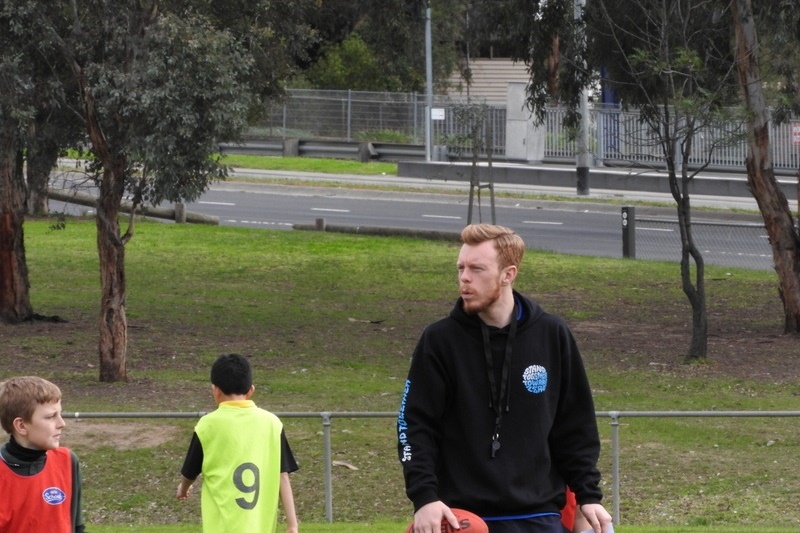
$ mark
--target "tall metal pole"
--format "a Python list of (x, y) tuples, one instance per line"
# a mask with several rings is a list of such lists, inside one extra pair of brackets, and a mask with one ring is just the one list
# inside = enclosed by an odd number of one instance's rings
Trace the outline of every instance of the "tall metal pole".
[[(577, 144), (576, 163), (577, 185), (577, 195), (589, 195), (589, 170), (591, 159), (591, 155), (589, 149), (589, 127), (588, 104), (588, 88), (584, 87), (581, 91), (580, 100), (580, 130)], [(585, 0), (575, 0), (574, 5), (574, 17), (577, 21), (582, 15), (585, 3)], [(581, 29), (581, 38), (585, 40), (585, 34)]]
[(431, 117), (433, 104), (432, 67), (432, 49), (431, 26), (431, 13), (430, 2), (427, 2), (425, 14), (425, 39), (426, 71), (427, 101), (425, 113), (425, 130), (426, 162), (431, 162), (432, 144), (432, 130)]

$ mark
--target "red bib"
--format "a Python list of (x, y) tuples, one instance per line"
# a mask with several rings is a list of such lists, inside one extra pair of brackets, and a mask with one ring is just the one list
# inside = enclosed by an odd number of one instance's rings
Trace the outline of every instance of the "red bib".
[(54, 450), (48, 450), (44, 469), (38, 474), (31, 476), (21, 476), (12, 471), (4, 461), (0, 460), (0, 529), (4, 533), (72, 533), (71, 521), (72, 481), (72, 463), (70, 450), (62, 447)]
[(575, 517), (577, 504), (575, 494), (567, 487), (567, 502), (561, 512), (562, 518), (562, 524), (570, 531), (572, 531), (574, 527)]

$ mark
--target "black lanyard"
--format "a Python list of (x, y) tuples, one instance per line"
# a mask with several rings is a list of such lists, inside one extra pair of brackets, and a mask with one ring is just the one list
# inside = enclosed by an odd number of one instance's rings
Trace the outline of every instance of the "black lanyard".
[[(508, 383), (510, 363), (517, 324), (517, 308), (515, 303), (512, 313), (512, 319), (505, 348), (500, 386), (498, 390), (495, 376), (489, 329), (485, 323), (481, 322), (484, 351), (486, 362), (487, 374), (491, 392), (489, 407), (494, 410), (496, 416), (491, 445), (491, 457), (495, 457), (500, 448), (500, 434), (503, 412), (509, 410), (509, 402)], [(506, 402), (505, 409), (501, 406), (504, 398)]]

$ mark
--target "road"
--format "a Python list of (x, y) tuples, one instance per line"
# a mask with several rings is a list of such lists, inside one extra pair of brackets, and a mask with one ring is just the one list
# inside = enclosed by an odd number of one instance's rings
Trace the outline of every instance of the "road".
[[(197, 202), (187, 204), (187, 210), (219, 217), (221, 225), (290, 230), (296, 225), (313, 225), (320, 218), (330, 225), (458, 232), (468, 221), (468, 184), (381, 177), (382, 189), (366, 188), (366, 183), (374, 183), (375, 178), (351, 177), (336, 177), (337, 182), (351, 182), (344, 186), (300, 186), (274, 183), (275, 173), (247, 172), (251, 181), (229, 181), (214, 184)], [(569, 201), (503, 197), (496, 198), (496, 222), (513, 228), (522, 236), (529, 248), (570, 254), (617, 258), (622, 257), (622, 220), (620, 203), (588, 202), (579, 198)], [(693, 218), (696, 238), (707, 264), (768, 270), (772, 268), (771, 252), (759, 216), (720, 212), (696, 212)], [(636, 208), (635, 250), (637, 258), (676, 261), (680, 260), (680, 242), (674, 207), (640, 207)], [(481, 204), (473, 209), (472, 222), (492, 222), (489, 196), (484, 192)], [(668, 198), (638, 197), (631, 198), (657, 200), (669, 205)], [(63, 203), (51, 202), (53, 210), (63, 209)], [(603, 199), (604, 191), (593, 192), (594, 199)], [(535, 193), (523, 190), (505, 188), (506, 192)], [(403, 187), (403, 191), (387, 190), (387, 186)], [(77, 207), (70, 211), (86, 212), (89, 208)], [(251, 179), (255, 177), (272, 177), (273, 181)], [(559, 191), (559, 196), (569, 196), (569, 191)], [(606, 196), (620, 200), (617, 192)]]
[[(290, 230), (296, 224), (313, 225), (317, 219), (324, 219), (327, 225), (401, 228), (458, 232), (468, 221), (468, 187), (462, 185), (460, 191), (441, 194), (427, 192), (372, 190), (332, 187), (293, 186), (263, 183), (226, 182), (214, 185), (197, 203), (187, 205), (187, 209), (220, 217), (220, 224)], [(622, 258), (622, 221), (620, 204), (521, 199), (497, 197), (495, 208), (496, 222), (513, 228), (523, 237), (529, 248), (572, 254)], [(772, 269), (771, 252), (758, 216), (718, 213), (696, 214), (694, 218), (696, 237), (707, 263), (745, 268)], [(640, 258), (676, 261), (680, 259), (680, 241), (674, 208), (637, 207), (636, 256)], [(484, 195), (480, 206), (473, 209), (473, 222), (492, 222), (489, 198)]]

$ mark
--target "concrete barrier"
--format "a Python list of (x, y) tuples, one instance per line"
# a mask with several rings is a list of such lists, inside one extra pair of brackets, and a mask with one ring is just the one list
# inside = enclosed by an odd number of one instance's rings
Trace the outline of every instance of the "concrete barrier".
[[(182, 222), (215, 225), (219, 225), (219, 217), (213, 216), (187, 211), (183, 205), (179, 206), (177, 210), (174, 208), (169, 208), (146, 206), (138, 205), (135, 212), (144, 216), (172, 220), (178, 222)], [(96, 208), (97, 201), (97, 197), (87, 193), (60, 189), (49, 189), (48, 194), (50, 199)], [(119, 211), (126, 213), (130, 213), (133, 206), (131, 202), (123, 201)]]
[(296, 230), (317, 231), (322, 231), (353, 234), (380, 236), (401, 236), (432, 240), (440, 240), (456, 242), (460, 242), (460, 232), (452, 232), (432, 230), (426, 230), (403, 228), (380, 227), (368, 226), (355, 226), (333, 225), (326, 224), (324, 219), (317, 219), (315, 224), (294, 224), (292, 228)]

